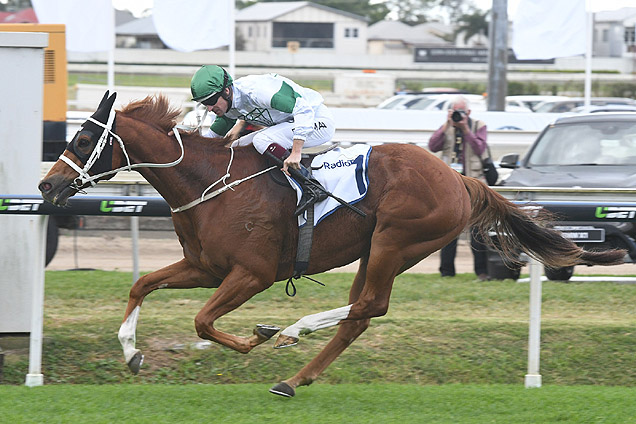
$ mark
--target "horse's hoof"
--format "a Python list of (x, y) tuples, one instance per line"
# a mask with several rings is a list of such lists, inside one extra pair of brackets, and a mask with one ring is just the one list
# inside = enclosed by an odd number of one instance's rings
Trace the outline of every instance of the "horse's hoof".
[(280, 334), (274, 346), (274, 348), (278, 349), (283, 348), (294, 346), (299, 342), (299, 338), (285, 335), (284, 334)]
[(265, 339), (266, 340), (268, 340), (279, 331), (280, 331), (280, 328), (276, 326), (263, 324), (257, 324), (256, 328), (253, 330), (253, 334)]
[(141, 351), (137, 351), (133, 356), (129, 362), (127, 364), (131, 372), (136, 375), (139, 373), (144, 357)]
[(285, 397), (292, 398), (295, 394), (295, 390), (291, 386), (284, 382), (280, 382), (271, 388), (269, 390), (270, 393)]

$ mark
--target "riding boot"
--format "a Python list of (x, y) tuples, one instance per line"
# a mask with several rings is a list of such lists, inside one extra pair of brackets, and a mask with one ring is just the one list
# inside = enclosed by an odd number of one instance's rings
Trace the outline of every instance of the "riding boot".
[[(295, 216), (302, 214), (307, 208), (320, 201), (325, 200), (328, 196), (325, 189), (316, 179), (312, 177), (310, 171), (301, 164), (299, 169), (287, 168), (290, 174), (301, 186), (303, 192), (301, 199), (295, 212)], [(263, 154), (272, 159), (281, 166), (290, 153), (289, 151), (276, 143), (271, 143)]]

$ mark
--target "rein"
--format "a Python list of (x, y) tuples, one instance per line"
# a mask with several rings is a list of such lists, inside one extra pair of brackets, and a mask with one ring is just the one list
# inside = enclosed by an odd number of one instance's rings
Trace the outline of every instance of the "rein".
[[(130, 159), (122, 139), (116, 133), (111, 130), (115, 119), (116, 112), (111, 110), (107, 123), (105, 124), (91, 117), (86, 120), (105, 128), (97, 142), (95, 147), (83, 168), (81, 168), (70, 159), (62, 153), (59, 158), (79, 174), (78, 176), (70, 186), (80, 192), (84, 191), (80, 188), (89, 182), (92, 187), (97, 184), (96, 180), (109, 175), (115, 174), (122, 170), (132, 171), (133, 169), (145, 167), (148, 168), (164, 168), (176, 166), (182, 161), (185, 153), (183, 142), (180, 135), (178, 126), (173, 127), (173, 132), (178, 142), (181, 149), (181, 153), (179, 158), (171, 162), (165, 163), (145, 163), (131, 164)], [(200, 197), (182, 206), (175, 208), (171, 208), (171, 212), (176, 213), (187, 210), (199, 204), (215, 197), (241, 183), (277, 168), (272, 166), (246, 177), (227, 184), (226, 181), (230, 176), (230, 170), (234, 157), (234, 149), (230, 147), (231, 153), (230, 160), (227, 167), (225, 175), (205, 189)], [(109, 139), (109, 135), (117, 140), (126, 159), (127, 165), (119, 168), (94, 175), (88, 175), (89, 171), (101, 155)], [(225, 185), (209, 194), (208, 191), (221, 182)]]
[[(230, 147), (231, 154), (225, 175), (205, 189), (200, 197), (182, 206), (175, 208), (171, 208), (171, 212), (174, 213), (182, 212), (215, 197), (228, 190), (241, 183), (277, 168), (277, 166), (272, 166), (241, 179), (233, 181), (229, 184), (225, 183), (226, 179), (230, 177), (230, 168), (232, 164), (234, 156), (234, 151), (233, 147)], [(208, 194), (208, 191), (221, 182), (225, 185), (224, 186)]]

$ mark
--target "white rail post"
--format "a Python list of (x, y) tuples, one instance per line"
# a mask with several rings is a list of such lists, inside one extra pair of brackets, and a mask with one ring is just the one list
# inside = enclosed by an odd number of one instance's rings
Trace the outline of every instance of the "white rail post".
[(530, 258), (529, 266), (530, 270), (530, 290), (529, 313), (529, 332), (528, 355), (528, 370), (525, 376), (525, 388), (536, 388), (541, 387), (542, 377), (539, 372), (540, 354), (541, 301), (542, 293), (542, 286), (541, 277), (543, 273), (543, 265), (533, 258)]
[(39, 386), (43, 386), (43, 375), (41, 367), (42, 357), (43, 329), (43, 315), (44, 293), (45, 271), (46, 233), (49, 216), (45, 215), (37, 216), (38, 222), (35, 227), (39, 227), (40, 249), (38, 256), (40, 264), (34, 270), (34, 277), (32, 289), (31, 323), (29, 353), (29, 362), (28, 373), (25, 379), (25, 385), (29, 387)]
[[(133, 274), (133, 278), (132, 285), (138, 280), (140, 276), (139, 265), (139, 216), (130, 216), (130, 226), (132, 246)], [(136, 183), (131, 189), (132, 191), (132, 195), (136, 196), (140, 194), (139, 187)]]

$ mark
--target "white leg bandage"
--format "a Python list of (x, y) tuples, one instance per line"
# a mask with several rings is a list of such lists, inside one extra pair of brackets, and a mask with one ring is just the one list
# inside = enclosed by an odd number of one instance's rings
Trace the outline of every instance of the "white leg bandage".
[(122, 324), (119, 330), (118, 338), (123, 348), (125, 359), (128, 364), (138, 350), (139, 349), (135, 349), (136, 337), (136, 328), (140, 310), (140, 306), (137, 306), (126, 319)]
[(309, 334), (317, 330), (337, 325), (341, 320), (345, 319), (348, 315), (352, 305), (348, 305), (343, 307), (306, 316), (302, 318), (293, 325), (288, 327), (282, 331), (282, 334), (288, 336), (297, 338), (301, 335)]

